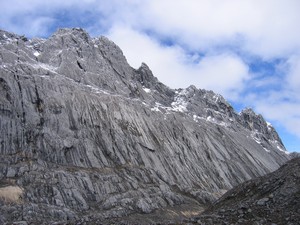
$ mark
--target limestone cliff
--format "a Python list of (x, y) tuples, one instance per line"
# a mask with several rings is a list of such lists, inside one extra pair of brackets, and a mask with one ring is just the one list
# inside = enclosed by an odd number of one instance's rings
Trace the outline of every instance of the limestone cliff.
[(158, 81), (145, 63), (138, 69), (130, 68), (120, 48), (105, 37), (91, 38), (83, 29), (59, 29), (48, 39), (29, 39), (0, 30), (0, 199), (4, 187), (19, 188), (16, 195), (22, 198), (16, 201), (2, 197), (1, 202), (10, 202), (1, 206), (0, 221), (65, 221), (92, 220), (124, 216), (134, 213), (150, 213), (156, 209), (189, 203), (197, 205), (206, 205), (234, 186), (244, 181), (273, 171), (290, 158), (274, 128), (249, 108), (238, 114), (223, 97), (211, 91), (202, 90), (192, 86), (185, 89), (173, 90)]

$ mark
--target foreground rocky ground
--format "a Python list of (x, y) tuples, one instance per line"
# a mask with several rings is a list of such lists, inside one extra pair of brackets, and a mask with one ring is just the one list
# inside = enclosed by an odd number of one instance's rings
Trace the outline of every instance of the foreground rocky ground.
[(300, 225), (300, 158), (295, 158), (276, 171), (259, 178), (248, 181), (236, 187), (229, 191), (220, 199), (208, 209), (200, 216), (187, 221), (196, 224), (211, 225), (224, 224), (267, 225)]

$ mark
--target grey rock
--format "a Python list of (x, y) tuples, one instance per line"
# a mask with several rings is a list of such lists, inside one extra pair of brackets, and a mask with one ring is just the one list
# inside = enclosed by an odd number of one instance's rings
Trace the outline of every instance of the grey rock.
[(149, 202), (149, 199), (139, 199), (136, 205), (137, 205), (138, 209), (139, 209), (144, 213), (150, 213), (152, 211), (151, 207), (148, 202)]
[[(268, 125), (262, 117), (249, 110), (245, 110), (240, 114), (236, 113), (229, 103), (220, 95), (191, 86), (185, 89), (172, 89), (159, 82), (144, 62), (138, 70), (130, 67), (120, 48), (106, 37), (92, 38), (83, 29), (60, 29), (47, 39), (30, 39), (0, 30), (0, 174), (1, 178), (0, 187), (13, 179), (24, 191), (24, 201), (15, 205), (25, 219), (35, 224), (37, 220), (54, 222), (67, 220), (72, 223), (78, 219), (77, 215), (88, 216), (92, 213), (99, 218), (112, 218), (140, 212), (148, 213), (160, 208), (175, 206), (185, 203), (208, 205), (217, 199), (226, 191), (242, 182), (275, 170), (290, 158), (274, 128)], [(20, 215), (11, 216), (9, 208), (14, 206), (0, 207), (4, 221), (15, 221)]]
[[(228, 222), (236, 224), (237, 223), (243, 224), (254, 223), (251, 221), (255, 220), (254, 224), (266, 224), (270, 222), (273, 224), (287, 224), (287, 220), (292, 224), (297, 224), (300, 220), (300, 214), (298, 209), (300, 208), (300, 169), (300, 158), (296, 158), (291, 160), (274, 172), (261, 177), (250, 180), (245, 182), (230, 190), (200, 216), (200, 220), (205, 222), (205, 218), (218, 212), (222, 209), (226, 211), (225, 216), (224, 213), (222, 219), (215, 217), (213, 222), (216, 224), (220, 222)], [(233, 211), (238, 211), (239, 213), (243, 213), (243, 211), (239, 209), (241, 204), (248, 207), (247, 213), (243, 215), (243, 221), (242, 223)], [(252, 190), (251, 195), (246, 195), (246, 190), (250, 189)], [(271, 199), (266, 196), (273, 196)]]
[(298, 152), (294, 152), (290, 153), (290, 155), (291, 158), (296, 158), (300, 157), (300, 153)]
[(29, 224), (25, 221), (17, 221), (12, 223), (14, 224), (12, 225), (25, 225)]
[(243, 214), (244, 213), (243, 210), (238, 210), (238, 214)]
[(261, 198), (263, 199), (259, 199), (256, 204), (261, 206), (266, 205), (266, 204), (269, 200), (269, 198)]
[(9, 167), (7, 168), (7, 172), (6, 176), (7, 178), (11, 178), (15, 177), (16, 173), (16, 172), (15, 168), (11, 167)]

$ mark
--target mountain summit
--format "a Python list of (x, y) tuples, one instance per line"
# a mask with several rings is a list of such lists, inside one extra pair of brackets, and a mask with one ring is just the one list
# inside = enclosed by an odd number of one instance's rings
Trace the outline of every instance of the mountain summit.
[(152, 73), (149, 67), (144, 63), (137, 69), (130, 67), (120, 48), (106, 37), (92, 38), (83, 29), (73, 29), (60, 29), (47, 39), (31, 39), (4, 31), (0, 31), (0, 197), (0, 222), (25, 221), (36, 224), (64, 221), (70, 223), (90, 222), (94, 223), (144, 213), (152, 213), (159, 209), (166, 209), (183, 206), (185, 211), (200, 210), (218, 198), (226, 191), (246, 180), (274, 171), (290, 158), (274, 128), (259, 115), (247, 108), (238, 114), (222, 96), (211, 91), (197, 89), (194, 85), (184, 89), (172, 89), (161, 83)]

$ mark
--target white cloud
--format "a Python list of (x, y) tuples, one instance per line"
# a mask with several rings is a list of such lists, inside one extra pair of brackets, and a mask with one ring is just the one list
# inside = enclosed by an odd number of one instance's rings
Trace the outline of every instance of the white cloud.
[(260, 113), (266, 118), (273, 121), (282, 126), (289, 132), (300, 138), (300, 57), (293, 55), (285, 62), (280, 64), (278, 74), (282, 77), (268, 77), (265, 79), (271, 79), (269, 82), (265, 83), (263, 79), (258, 81), (262, 83), (265, 90), (258, 92), (253, 91), (244, 98), (246, 102), (254, 106), (255, 110)]
[[(300, 138), (300, 102), (298, 101), (291, 102), (287, 101), (283, 101), (279, 99), (278, 101), (270, 96), (269, 98), (263, 99), (259, 98), (259, 96), (256, 96), (255, 101), (256, 101), (255, 108), (258, 112), (262, 113), (264, 116), (270, 120), (277, 121), (278, 124), (282, 124), (290, 133), (292, 133)], [(284, 92), (282, 97), (280, 98), (284, 98)]]
[(140, 66), (142, 62), (146, 62), (152, 70), (155, 76), (158, 76), (161, 81), (171, 87), (186, 87), (193, 84), (200, 88), (210, 89), (223, 94), (228, 98), (232, 99), (236, 98), (239, 91), (243, 90), (244, 81), (249, 78), (248, 67), (239, 57), (231, 53), (224, 53), (216, 55), (208, 55), (203, 57), (196, 63), (192, 63), (195, 59), (194, 55), (190, 55), (178, 46), (163, 46), (156, 41), (145, 34), (137, 32), (129, 28), (114, 27), (109, 33), (109, 37), (117, 43), (123, 50), (126, 57), (131, 65), (136, 68)]
[(8, 25), (10, 29), (9, 31), (14, 31), (21, 35), (28, 34), (29, 32), (32, 36), (33, 37), (39, 36), (43, 36), (43, 37), (48, 35), (48, 27), (54, 23), (56, 21), (52, 18), (46, 17), (40, 17), (38, 18), (24, 18), (22, 22), (22, 26), (17, 26), (14, 24), (8, 24)]
[(215, 45), (226, 45), (233, 40), (236, 45), (236, 41), (240, 41), (241, 47), (248, 51), (266, 58), (288, 54), (300, 48), (300, 33), (298, 27), (298, 21), (300, 21), (300, 1), (296, 0), (290, 0), (286, 1), (278, 0), (266, 0), (262, 1), (256, 0), (246, 1), (228, 0), (224, 1), (212, 0), (188, 0), (184, 1), (178, 0), (153, 0), (144, 2), (140, 9), (145, 12), (139, 20), (129, 22), (140, 25), (142, 27), (149, 27), (163, 35), (174, 36), (182, 42), (192, 48), (207, 49)]
[[(287, 62), (287, 69), (286, 67), (287, 73), (287, 78), (286, 76), (287, 82), (292, 90), (296, 91), (300, 94), (300, 55), (292, 55)], [(299, 97), (300, 100), (300, 95)]]
[[(65, 9), (74, 14), (74, 18), (87, 11), (92, 11), (99, 15), (99, 21), (106, 21), (98, 24), (101, 26), (114, 26), (119, 24), (132, 27), (137, 30), (150, 30), (162, 36), (174, 38), (180, 44), (194, 50), (210, 50), (221, 45), (232, 45), (243, 50), (268, 59), (274, 57), (279, 57), (286, 56), (300, 50), (300, 32), (298, 28), (298, 21), (300, 21), (300, 1), (296, 0), (245, 0), (241, 1), (235, 0), (227, 0), (223, 1), (217, 0), (127, 0), (121, 1), (113, 0), (109, 1), (99, 0), (46, 0), (42, 1), (36, 0), (20, 1), (14, 0), (0, 2), (0, 15), (2, 27), (6, 23), (6, 28), (13, 25), (12, 19), (15, 20), (18, 16), (22, 18), (32, 18), (32, 22), (36, 19), (48, 17), (55, 19), (55, 13), (61, 9)], [(30, 30), (30, 22), (25, 25)], [(96, 28), (97, 24), (89, 26)], [(22, 24), (19, 25), (22, 30)], [(17, 33), (17, 26), (15, 30)]]
[(0, 28), (3, 29), (20, 34), (25, 34), (31, 37), (39, 36), (37, 37), (45, 36), (49, 35), (49, 31), (56, 23), (61, 22), (58, 17), (59, 13), (64, 10), (69, 13), (73, 14), (74, 18), (80, 17), (80, 15), (86, 11), (90, 10), (94, 10), (98, 5), (100, 1), (94, 0), (46, 0), (42, 1), (38, 0), (29, 0), (25, 1), (13, 0), (7, 1), (0, 1)]
[(197, 65), (196, 70), (196, 79), (198, 86), (203, 87), (207, 89), (211, 89), (221, 93), (231, 100), (236, 99), (238, 93), (244, 89), (244, 82), (250, 78), (248, 67), (240, 58), (233, 54), (224, 53), (222, 54), (204, 57)]

